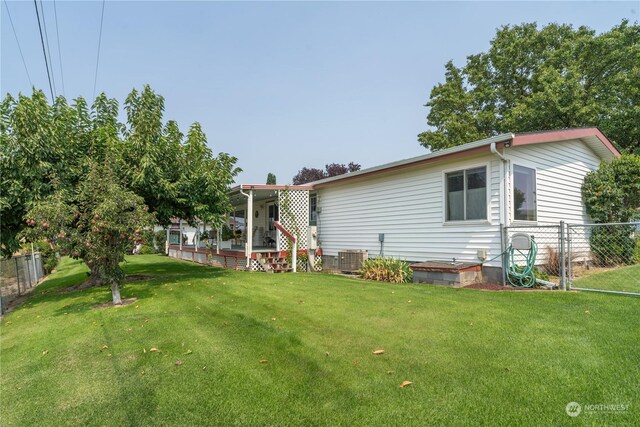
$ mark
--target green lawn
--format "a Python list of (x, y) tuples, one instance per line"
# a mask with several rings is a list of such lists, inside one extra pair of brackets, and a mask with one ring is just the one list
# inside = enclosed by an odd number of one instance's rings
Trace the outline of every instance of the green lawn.
[[(0, 425), (180, 425), (349, 425), (640, 425), (640, 363), (639, 328), (640, 298), (577, 292), (493, 292), (422, 285), (391, 285), (318, 274), (272, 274), (225, 271), (155, 256), (136, 256), (126, 265), (127, 273), (160, 275), (152, 280), (131, 282), (123, 290), (123, 298), (137, 297), (137, 302), (121, 308), (93, 309), (94, 305), (110, 300), (108, 289), (92, 289), (63, 294), (56, 291), (86, 278), (82, 265), (67, 259), (22, 307), (2, 319), (0, 334)], [(576, 419), (566, 415), (565, 405), (572, 400), (585, 405), (608, 404), (630, 405), (618, 414), (584, 410)], [(371, 354), (375, 349), (385, 349), (384, 355)], [(398, 387), (404, 381), (414, 382), (405, 388)]]
[(617, 268), (609, 271), (600, 272), (581, 277), (572, 282), (572, 287), (629, 292), (635, 292), (640, 293), (640, 264), (631, 266)]

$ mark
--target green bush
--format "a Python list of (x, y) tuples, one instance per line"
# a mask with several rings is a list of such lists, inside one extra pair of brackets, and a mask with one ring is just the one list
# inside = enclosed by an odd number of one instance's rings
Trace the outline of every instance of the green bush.
[(605, 225), (594, 228), (590, 238), (590, 245), (594, 263), (598, 266), (609, 266), (633, 264), (636, 251), (637, 244), (632, 237), (632, 226), (622, 226), (618, 225), (612, 226)]
[(144, 255), (151, 254), (156, 254), (157, 252), (153, 246), (147, 245), (142, 245), (142, 246), (138, 252), (138, 254)]
[(389, 257), (381, 258), (366, 259), (363, 263), (360, 273), (364, 279), (396, 283), (406, 283), (412, 280), (413, 273), (407, 262), (397, 259)]
[(639, 236), (636, 240), (635, 248), (634, 261), (636, 264), (640, 264), (640, 238)]
[[(45, 241), (39, 241), (34, 243), (34, 248), (36, 252), (40, 252), (42, 261), (42, 266), (45, 274), (51, 273), (56, 267), (58, 263), (58, 258), (55, 251), (51, 249), (50, 245)], [(28, 247), (28, 252), (30, 252), (30, 244)]]

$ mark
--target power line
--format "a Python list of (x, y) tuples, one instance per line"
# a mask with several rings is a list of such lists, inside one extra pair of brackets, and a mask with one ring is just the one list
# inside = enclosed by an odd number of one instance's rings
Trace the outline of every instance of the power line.
[(103, 27), (103, 23), (105, 4), (105, 0), (103, 0), (102, 4), (102, 8), (100, 26), (98, 45), (96, 62), (93, 93), (93, 98), (95, 101), (95, 96), (97, 83), (98, 69), (99, 61), (101, 46), (102, 31)]
[(27, 66), (26, 62), (24, 58), (20, 43), (16, 32), (8, 6), (6, 1), (2, 2), (4, 3), (14, 35), (18, 48), (28, 79), (31, 87), (33, 88), (33, 86)]
[(53, 60), (50, 51), (48, 38), (48, 34), (47, 30), (45, 13), (43, 5), (42, 0), (40, 0), (40, 7), (42, 14), (42, 19), (44, 30), (45, 38), (47, 49), (47, 54), (49, 58), (50, 62), (51, 76), (53, 84), (54, 93), (57, 94), (57, 90), (55, 80), (55, 75), (53, 67)]
[(54, 97), (48, 63), (45, 47), (41, 24), (37, 4), (37, 0), (34, 0), (34, 4), (36, 11), (37, 18), (42, 47), (47, 73), (48, 80), (50, 88), (50, 90), (52, 98), (52, 103), (54, 98)]
[(66, 96), (66, 93), (64, 81), (63, 67), (61, 54), (60, 39), (58, 27), (57, 9), (55, 0), (53, 0), (56, 29), (56, 34), (58, 50), (59, 58), (60, 69), (62, 84), (63, 95)]

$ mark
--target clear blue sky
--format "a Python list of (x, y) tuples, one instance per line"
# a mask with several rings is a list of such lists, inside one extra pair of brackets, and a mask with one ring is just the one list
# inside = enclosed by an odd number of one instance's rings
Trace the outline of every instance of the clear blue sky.
[[(237, 156), (244, 171), (237, 180), (243, 183), (264, 183), (268, 172), (276, 173), (279, 184), (288, 183), (302, 166), (323, 168), (325, 163), (354, 161), (367, 167), (425, 153), (415, 136), (427, 128), (425, 103), (432, 87), (444, 79), (444, 64), (450, 59), (462, 66), (467, 55), (486, 50), (499, 25), (537, 21), (539, 25), (556, 22), (587, 26), (602, 33), (626, 18), (639, 21), (640, 2), (171, 2), (106, 2), (97, 88), (122, 102), (131, 89), (149, 83), (166, 101), (165, 119), (176, 119), (185, 133), (192, 121), (201, 122), (214, 152), (224, 151)], [(102, 2), (56, 2), (66, 98), (92, 97)], [(33, 1), (7, 2), (33, 85), (49, 92)], [(3, 3), (1, 15), (1, 93), (32, 92)], [(43, 1), (57, 92), (62, 93), (53, 1)]]

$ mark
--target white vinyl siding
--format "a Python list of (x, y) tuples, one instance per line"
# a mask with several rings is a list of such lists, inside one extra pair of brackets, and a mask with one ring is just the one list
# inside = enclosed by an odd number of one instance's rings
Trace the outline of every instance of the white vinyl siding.
[[(589, 172), (598, 168), (600, 159), (588, 146), (577, 140), (563, 142), (539, 144), (516, 147), (507, 150), (507, 155), (511, 162), (513, 174), (513, 165), (520, 165), (536, 169), (536, 184), (537, 220), (538, 224), (557, 223), (562, 220), (571, 223), (582, 223), (589, 222), (582, 199), (581, 188), (585, 175)], [(510, 193), (510, 215), (513, 220), (513, 184)]]
[[(385, 233), (384, 255), (412, 261), (457, 259), (463, 261), (477, 262), (477, 249), (486, 249), (490, 258), (500, 253), (499, 197), (500, 185), (500, 161), (494, 156), (489, 155), (465, 161), (450, 162), (401, 171), (395, 174), (354, 181), (318, 189), (318, 205), (320, 209), (318, 224), (319, 239), (325, 255), (335, 255), (344, 249), (366, 249), (372, 258), (380, 255), (379, 233)], [(486, 164), (488, 188), (488, 218), (481, 223), (475, 222), (468, 224), (464, 222), (443, 224), (444, 212), (444, 171), (473, 168)]]

